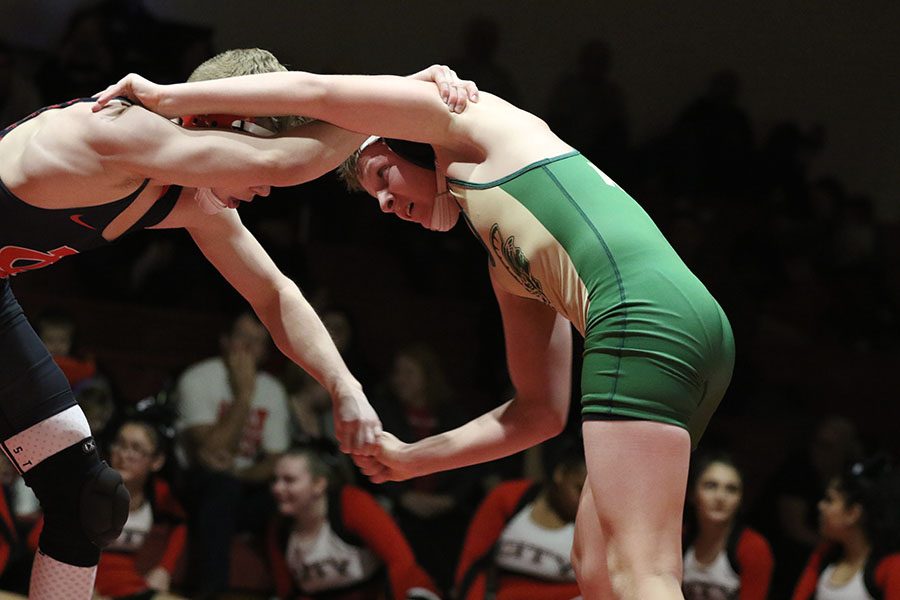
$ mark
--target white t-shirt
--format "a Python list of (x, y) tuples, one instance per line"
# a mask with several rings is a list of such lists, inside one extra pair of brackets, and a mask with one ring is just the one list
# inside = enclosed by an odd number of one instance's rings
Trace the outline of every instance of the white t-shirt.
[(347, 587), (367, 581), (382, 565), (381, 560), (368, 548), (354, 546), (346, 542), (334, 533), (327, 520), (313, 539), (305, 539), (295, 531), (289, 537), (285, 559), (298, 587), (303, 593), (310, 594)]
[(149, 502), (145, 501), (141, 506), (136, 509), (129, 512), (128, 518), (120, 536), (111, 544), (106, 549), (107, 551), (124, 552), (136, 552), (142, 548), (154, 522), (152, 509)]
[(816, 589), (816, 600), (873, 600), (871, 596), (866, 589), (863, 579), (863, 571), (860, 569), (849, 582), (841, 586), (835, 586), (829, 583), (835, 568), (833, 564), (826, 567), (819, 576)]
[(711, 563), (707, 564), (700, 563), (696, 557), (694, 547), (690, 546), (685, 553), (684, 560), (682, 589), (686, 600), (729, 600), (738, 597), (741, 582), (739, 576), (733, 569), (728, 559), (726, 550), (722, 549)]
[[(278, 453), (286, 450), (290, 442), (290, 422), (286, 391), (279, 381), (268, 373), (258, 372), (249, 413), (240, 441), (234, 467), (242, 470), (255, 464), (261, 453)], [(214, 357), (191, 366), (183, 373), (178, 382), (177, 389), (179, 416), (176, 426), (179, 432), (194, 426), (214, 424), (218, 421), (220, 414), (234, 401), (224, 360), (220, 357)], [(178, 458), (184, 464), (188, 464), (183, 449), (178, 448)]]
[(548, 581), (563, 582), (575, 582), (575, 577), (570, 557), (574, 538), (574, 523), (569, 523), (560, 528), (550, 529), (537, 524), (531, 516), (534, 503), (530, 503), (511, 519), (502, 532), (498, 540), (495, 562), (498, 566), (506, 570)]

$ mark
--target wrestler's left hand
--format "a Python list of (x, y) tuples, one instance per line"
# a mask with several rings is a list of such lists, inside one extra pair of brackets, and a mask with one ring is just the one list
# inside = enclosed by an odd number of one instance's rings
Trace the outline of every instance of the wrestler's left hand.
[(450, 67), (443, 65), (433, 65), (410, 76), (412, 78), (435, 83), (438, 87), (442, 100), (453, 113), (462, 113), (465, 109), (468, 102), (478, 102), (479, 97), (477, 86), (472, 80), (461, 80)]
[[(92, 107), (93, 112), (99, 111), (110, 101), (118, 97), (125, 97), (138, 102), (146, 108), (154, 112), (158, 112), (159, 106), (159, 100), (162, 93), (162, 86), (134, 73), (130, 73), (98, 94), (96, 102)], [(162, 115), (172, 117), (179, 115)]]
[(389, 481), (403, 481), (421, 475), (409, 451), (411, 444), (406, 444), (390, 433), (382, 431), (380, 436), (378, 449), (374, 456), (353, 456), (353, 460), (363, 473), (374, 483), (383, 483)]

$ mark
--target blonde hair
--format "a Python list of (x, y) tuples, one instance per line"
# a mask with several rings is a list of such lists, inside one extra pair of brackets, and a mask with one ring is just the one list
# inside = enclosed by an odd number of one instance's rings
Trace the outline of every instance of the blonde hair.
[[(187, 81), (192, 82), (246, 75), (273, 72), (283, 72), (288, 70), (271, 52), (258, 48), (234, 49), (223, 52), (203, 62), (192, 72)], [(273, 116), (268, 118), (269, 123), (264, 125), (275, 132), (280, 133), (309, 122), (314, 119), (301, 116)]]
[(361, 150), (357, 149), (337, 167), (336, 172), (340, 180), (343, 181), (348, 191), (353, 192), (365, 191), (359, 179), (359, 175), (357, 171), (359, 158), (361, 154)]

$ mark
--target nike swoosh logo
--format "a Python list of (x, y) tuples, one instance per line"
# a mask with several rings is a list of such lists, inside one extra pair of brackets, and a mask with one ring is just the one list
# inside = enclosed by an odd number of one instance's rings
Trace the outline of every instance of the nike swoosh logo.
[(96, 228), (88, 224), (81, 220), (82, 214), (74, 214), (70, 216), (70, 220), (77, 224), (81, 226), (92, 230), (96, 230)]

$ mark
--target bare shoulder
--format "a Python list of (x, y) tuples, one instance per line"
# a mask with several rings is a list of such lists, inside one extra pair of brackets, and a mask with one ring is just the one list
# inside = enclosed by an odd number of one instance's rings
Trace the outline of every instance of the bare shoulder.
[(455, 173), (450, 169), (449, 176), (474, 181), (489, 181), (506, 175), (536, 161), (568, 152), (573, 149), (557, 136), (541, 118), (489, 93), (484, 93), (478, 103), (470, 106), (458, 119), (458, 127), (465, 129), (465, 135), (480, 152), (481, 156), (476, 166), (461, 160), (462, 173)]

